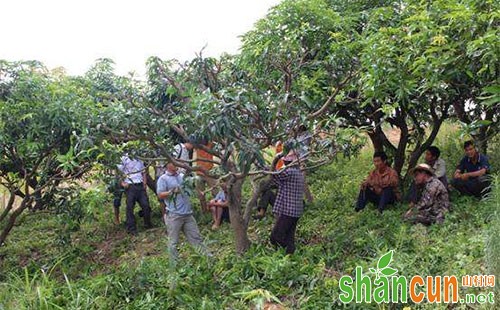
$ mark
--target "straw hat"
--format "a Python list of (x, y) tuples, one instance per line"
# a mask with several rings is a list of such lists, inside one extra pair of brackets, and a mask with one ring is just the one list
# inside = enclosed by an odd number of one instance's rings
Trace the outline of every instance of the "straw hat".
[(429, 175), (434, 176), (434, 170), (430, 165), (423, 163), (418, 165), (412, 170), (412, 174), (414, 175), (417, 171), (423, 171), (428, 173)]

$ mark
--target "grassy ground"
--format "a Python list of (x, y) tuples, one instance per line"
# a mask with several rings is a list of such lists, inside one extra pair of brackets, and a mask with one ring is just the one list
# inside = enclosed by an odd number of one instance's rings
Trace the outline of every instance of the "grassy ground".
[[(435, 275), (498, 274), (500, 251), (498, 236), (500, 225), (499, 205), (500, 197), (498, 187), (488, 202), (452, 195), (453, 207), (444, 224), (429, 227), (408, 225), (400, 220), (406, 206), (396, 206), (381, 215), (372, 207), (358, 213), (353, 212), (353, 206), (360, 182), (371, 167), (370, 153), (366, 152), (356, 159), (343, 159), (316, 172), (309, 180), (316, 199), (299, 222), (297, 252), (289, 257), (273, 249), (267, 241), (273, 221), (269, 217), (259, 222), (252, 222), (249, 231), (253, 245), (243, 257), (235, 256), (230, 227), (226, 224), (218, 231), (210, 231), (210, 216), (206, 214), (195, 214), (205, 240), (215, 257), (211, 259), (201, 257), (185, 244), (181, 245), (181, 259), (175, 268), (169, 264), (164, 231), (159, 220), (159, 209), (155, 213), (155, 229), (140, 232), (134, 239), (124, 233), (124, 228), (112, 224), (112, 204), (103, 188), (88, 189), (83, 195), (87, 216), (80, 229), (70, 233), (64, 218), (48, 213), (27, 214), (11, 234), (8, 245), (0, 249), (0, 309), (224, 309), (240, 309), (257, 308), (268, 300), (267, 309), (289, 308), (294, 309), (334, 309), (341, 308), (374, 309), (421, 309), (449, 309), (443, 305), (383, 305), (369, 304), (344, 306), (338, 302), (339, 289), (338, 280), (343, 274), (351, 274), (356, 266), (373, 267), (380, 256), (390, 250), (395, 250), (393, 266), (398, 269), (400, 275)], [(451, 149), (446, 157), (454, 160), (458, 155)], [(469, 289), (460, 293), (485, 292), (489, 290)], [(474, 306), (473, 309), (495, 309), (494, 306)], [(456, 309), (467, 309), (465, 305), (458, 305)]]

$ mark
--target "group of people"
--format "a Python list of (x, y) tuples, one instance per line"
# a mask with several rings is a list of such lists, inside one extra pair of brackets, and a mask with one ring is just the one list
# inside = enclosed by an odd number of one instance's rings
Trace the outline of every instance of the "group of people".
[[(425, 163), (419, 164), (411, 171), (413, 181), (405, 198), (409, 203), (409, 210), (403, 215), (407, 221), (428, 225), (442, 222), (446, 213), (450, 208), (448, 191), (454, 188), (462, 194), (481, 197), (489, 187), (488, 175), (490, 168), (487, 157), (479, 153), (472, 140), (464, 143), (465, 154), (453, 175), (453, 180), (448, 184), (446, 173), (446, 163), (440, 157), (440, 150), (433, 146), (428, 148), (425, 153)], [(300, 142), (293, 148), (288, 147), (286, 154), (279, 147), (270, 167), (270, 177), (261, 182), (257, 213), (253, 218), (261, 219), (265, 216), (267, 208), (270, 204), (275, 220), (270, 238), (271, 244), (283, 247), (288, 254), (295, 252), (295, 234), (298, 222), (304, 211), (305, 201), (311, 202), (313, 198), (308, 189), (302, 164), (307, 158), (311, 137), (302, 129), (296, 139)], [(183, 183), (187, 173), (186, 167), (169, 161), (166, 165), (158, 165), (155, 170), (156, 174), (156, 194), (162, 208), (162, 218), (167, 227), (169, 250), (173, 258), (177, 258), (177, 245), (182, 230), (188, 242), (207, 255), (211, 255), (205, 246), (195, 219), (190, 198), (183, 190)], [(185, 163), (190, 163), (191, 154), (195, 149), (197, 158), (203, 157), (201, 169), (197, 169), (198, 179), (196, 187), (202, 210), (212, 213), (213, 222), (212, 229), (216, 229), (225, 221), (230, 221), (229, 211), (228, 190), (225, 184), (221, 183), (219, 192), (213, 190), (217, 181), (207, 176), (214, 163), (209, 153), (197, 148), (195, 142), (178, 143), (171, 156)], [(381, 213), (390, 205), (402, 200), (399, 175), (389, 164), (387, 155), (383, 152), (375, 152), (373, 158), (375, 168), (362, 183), (355, 209), (361, 212), (369, 202), (375, 204)], [(151, 210), (146, 192), (147, 184), (147, 170), (143, 162), (125, 155), (118, 167), (121, 174), (121, 180), (119, 184), (126, 194), (126, 225), (128, 233), (137, 234), (134, 210), (135, 202), (142, 208), (138, 215), (143, 216), (145, 229), (151, 227)], [(115, 221), (119, 221), (120, 196), (115, 196)], [(207, 185), (211, 188), (213, 199), (206, 201), (205, 194)], [(205, 142), (201, 145), (211, 146)]]
[[(464, 142), (465, 155), (458, 165), (449, 184), (447, 179), (446, 164), (440, 156), (440, 149), (432, 145), (425, 152), (425, 163), (418, 164), (411, 172), (413, 181), (404, 200), (409, 203), (409, 209), (404, 215), (405, 219), (413, 223), (420, 223), (426, 225), (443, 222), (445, 214), (450, 208), (449, 191), (454, 189), (461, 194), (480, 198), (486, 194), (491, 184), (488, 174), (491, 168), (487, 157), (480, 153), (472, 141)], [(387, 155), (383, 152), (375, 152), (373, 158), (375, 168), (362, 183), (355, 209), (357, 211), (362, 211), (369, 202), (375, 204), (381, 213), (390, 205), (402, 200), (400, 189), (399, 175), (388, 163)]]

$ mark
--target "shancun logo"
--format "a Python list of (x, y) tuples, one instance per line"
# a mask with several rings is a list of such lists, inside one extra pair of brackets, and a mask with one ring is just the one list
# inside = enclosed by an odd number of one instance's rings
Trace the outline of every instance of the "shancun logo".
[[(377, 303), (407, 303), (409, 298), (415, 303), (420, 303), (425, 300), (431, 303), (459, 303), (469, 302), (468, 298), (459, 300), (458, 293), (459, 284), (456, 276), (429, 276), (425, 277), (418, 275), (414, 276), (409, 280), (404, 276), (397, 276), (398, 270), (389, 266), (393, 259), (394, 251), (392, 250), (381, 256), (377, 263), (376, 268), (368, 268), (372, 275), (364, 274), (361, 266), (356, 267), (354, 278), (350, 276), (343, 276), (339, 282), (339, 287), (341, 291), (339, 298), (342, 303), (350, 303), (354, 301), (357, 303), (370, 303), (373, 301)], [(479, 298), (472, 302), (481, 302), (484, 298)], [(493, 296), (490, 297), (487, 302), (493, 302)]]

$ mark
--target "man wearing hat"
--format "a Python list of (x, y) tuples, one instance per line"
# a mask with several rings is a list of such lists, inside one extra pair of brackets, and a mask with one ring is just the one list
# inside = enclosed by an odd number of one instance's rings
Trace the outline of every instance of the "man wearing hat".
[(442, 223), (444, 219), (444, 215), (449, 209), (449, 202), (448, 191), (441, 181), (435, 177), (433, 168), (426, 164), (419, 164), (414, 168), (413, 172), (414, 179), (417, 186), (423, 187), (423, 191), (420, 199), (415, 204), (411, 203), (410, 208), (404, 216), (405, 219), (413, 223), (420, 223), (426, 225), (430, 225), (434, 223)]
[[(272, 176), (272, 181), (278, 188), (276, 199), (272, 210), (275, 216), (276, 220), (270, 236), (270, 240), (273, 245), (277, 245), (284, 248), (287, 254), (293, 254), (295, 250), (295, 234), (298, 221), (304, 210), (303, 200), (305, 188), (304, 176), (298, 164), (298, 158), (295, 152), (291, 150), (283, 159), (285, 167)], [(274, 160), (272, 166), (273, 171), (283, 154), (278, 154)]]

